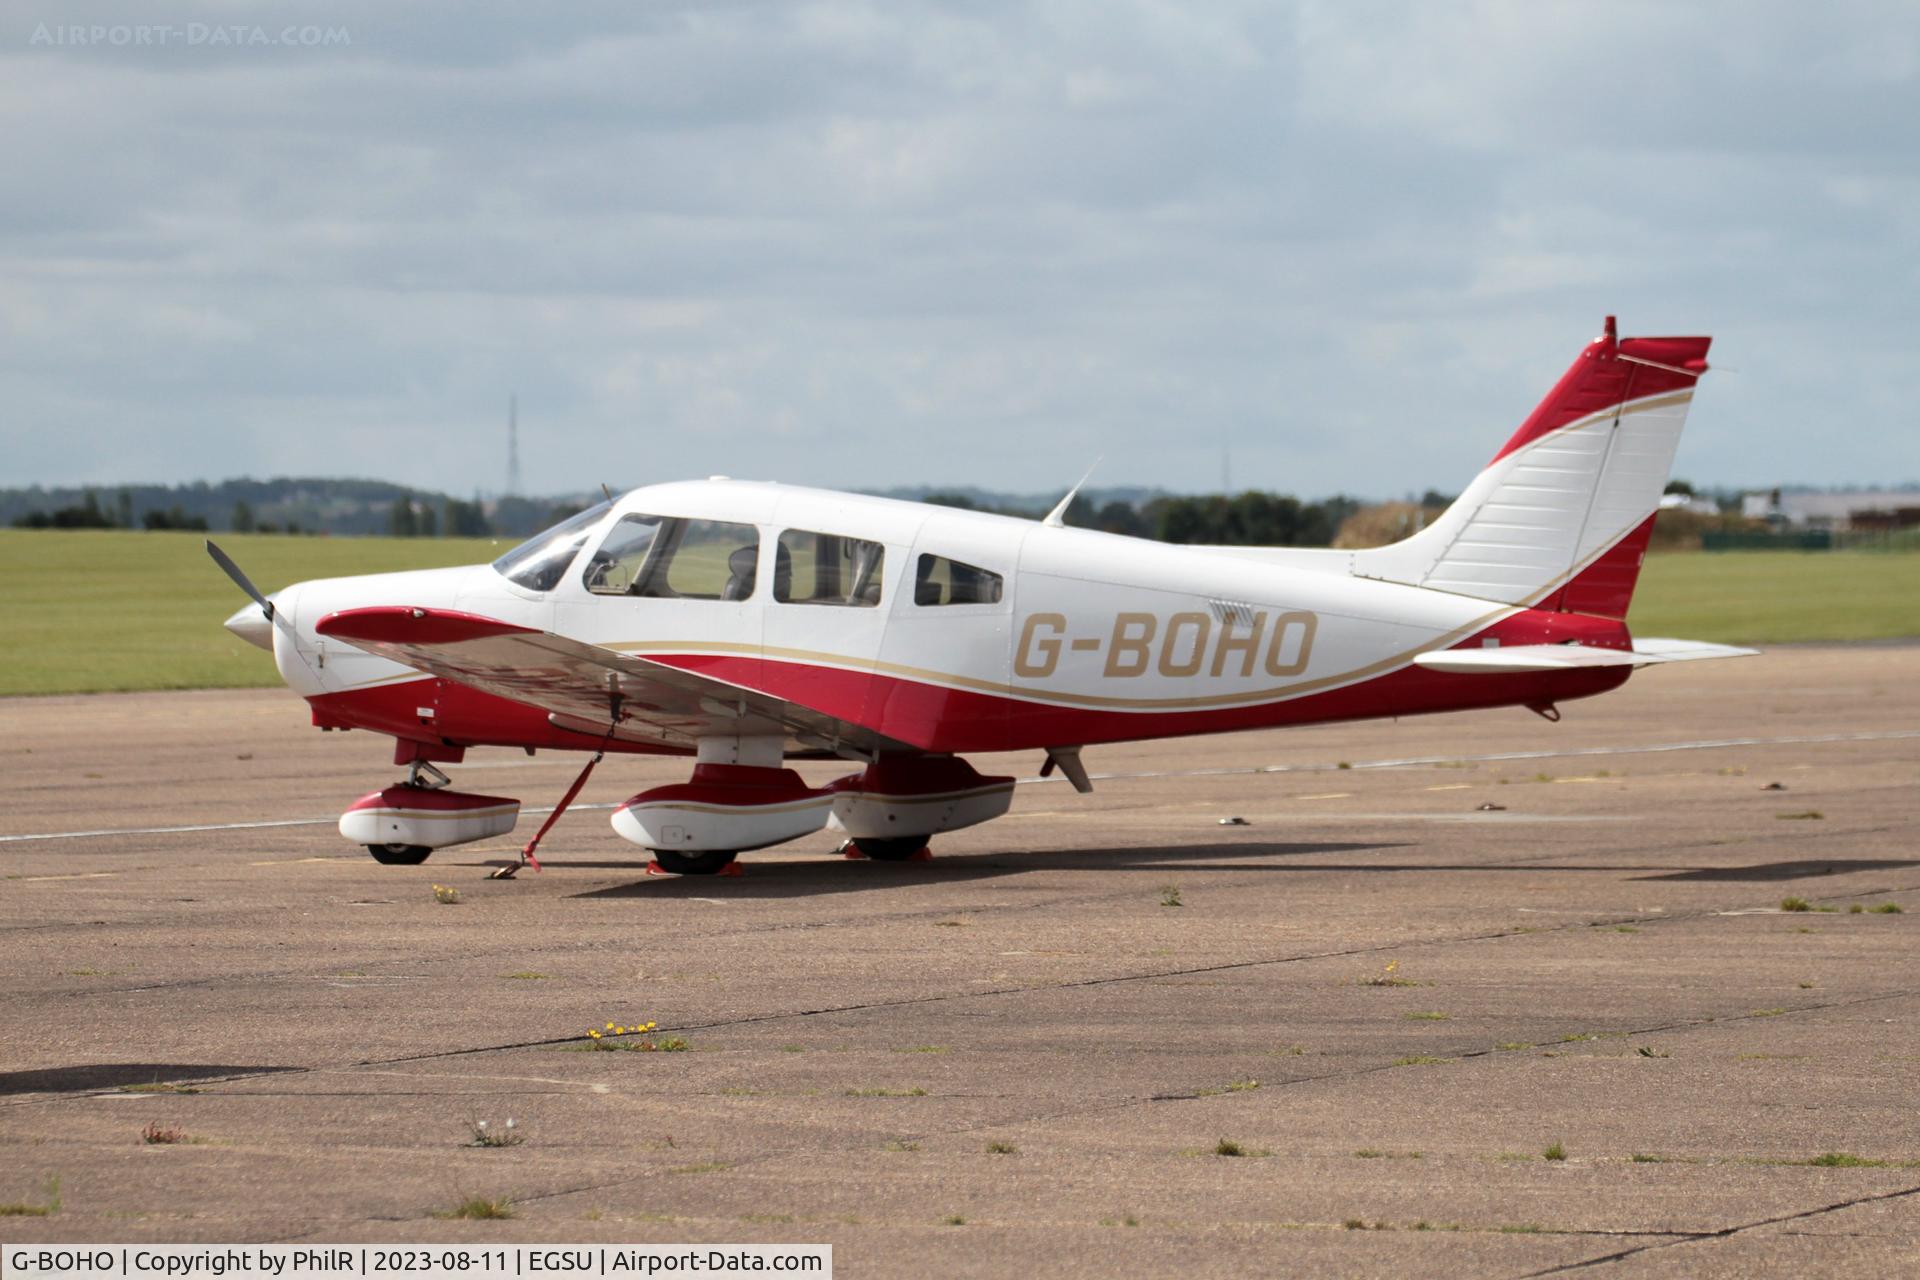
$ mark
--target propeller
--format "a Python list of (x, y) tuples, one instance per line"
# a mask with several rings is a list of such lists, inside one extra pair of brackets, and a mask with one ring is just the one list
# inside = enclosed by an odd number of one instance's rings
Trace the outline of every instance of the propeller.
[(274, 620), (276, 610), (274, 605), (252, 582), (234, 561), (209, 538), (205, 543), (207, 552), (214, 561), (240, 589), (260, 607), (269, 623)]

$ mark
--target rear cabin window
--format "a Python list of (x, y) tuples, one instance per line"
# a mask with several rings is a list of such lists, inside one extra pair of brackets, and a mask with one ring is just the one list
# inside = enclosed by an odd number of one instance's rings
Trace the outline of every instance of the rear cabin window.
[(1000, 603), (1002, 597), (1002, 577), (997, 573), (940, 556), (922, 554), (916, 563), (914, 596), (915, 604), (923, 606), (938, 606)]
[(778, 539), (774, 577), (774, 599), (786, 603), (855, 607), (876, 607), (881, 601), (885, 548), (878, 542), (827, 533), (792, 529), (784, 531)]
[(739, 601), (751, 597), (756, 583), (759, 535), (755, 525), (636, 514), (621, 517), (590, 560), (582, 581), (587, 589), (598, 594)]

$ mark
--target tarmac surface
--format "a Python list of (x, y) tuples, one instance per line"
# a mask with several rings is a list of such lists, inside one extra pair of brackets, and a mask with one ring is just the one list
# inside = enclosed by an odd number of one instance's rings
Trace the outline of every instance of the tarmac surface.
[[(0, 700), (0, 1210), (0, 1241), (831, 1241), (842, 1275), (1904, 1274), (1920, 1272), (1920, 968), (1920, 647), (1780, 648), (1758, 658), (1656, 669), (1548, 724), (1521, 709), (1092, 749), (1093, 796), (1054, 780), (1024, 784), (1007, 819), (937, 840), (931, 864), (849, 862), (826, 834), (746, 858), (742, 878), (655, 878), (597, 809), (570, 813), (547, 840), (544, 873), (486, 880), (516, 840), (443, 850), (422, 868), (381, 868), (333, 829), (345, 803), (396, 778), (386, 738), (313, 732), (290, 693), (226, 692)], [(457, 785), (550, 806), (582, 757), (484, 751), (452, 770)], [(599, 767), (581, 802), (605, 806), (686, 771), (683, 762), (613, 758)], [(586, 1029), (646, 1020), (686, 1052), (593, 1052)], [(471, 1198), (512, 1201), (509, 1221), (441, 1217)], [(471, 1146), (474, 1122), (500, 1133), (512, 1118), (518, 1146)], [(984, 757), (982, 771), (1034, 775), (1038, 759)]]

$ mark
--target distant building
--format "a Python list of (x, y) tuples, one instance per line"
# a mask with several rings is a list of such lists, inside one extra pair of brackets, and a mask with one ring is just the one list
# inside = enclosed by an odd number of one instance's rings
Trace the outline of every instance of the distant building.
[(1766, 520), (1777, 527), (1800, 529), (1824, 529), (1838, 531), (1879, 531), (1920, 527), (1920, 491), (1786, 492), (1777, 489), (1742, 495), (1742, 514), (1749, 518)]
[(1712, 497), (1675, 492), (1666, 494), (1660, 499), (1659, 509), (1663, 511), (1672, 510), (1680, 510), (1695, 514), (1714, 516), (1720, 514), (1718, 503)]

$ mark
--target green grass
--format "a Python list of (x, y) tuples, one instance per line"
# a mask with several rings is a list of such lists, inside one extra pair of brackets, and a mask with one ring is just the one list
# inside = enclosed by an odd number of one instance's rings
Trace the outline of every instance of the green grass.
[[(0, 530), (0, 596), (9, 606), (0, 612), (0, 647), (10, 658), (0, 670), (0, 695), (223, 687), (277, 686), (280, 682), (271, 657), (226, 632), (220, 623), (247, 600), (205, 554), (202, 533)], [(212, 534), (266, 593), (308, 579), (485, 562), (508, 550), (512, 540), (338, 538)]]
[(1773, 643), (1884, 639), (1920, 636), (1920, 555), (1855, 553), (1754, 552), (1653, 554), (1647, 557), (1627, 621), (1636, 635), (1675, 637), (1725, 643)]

